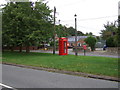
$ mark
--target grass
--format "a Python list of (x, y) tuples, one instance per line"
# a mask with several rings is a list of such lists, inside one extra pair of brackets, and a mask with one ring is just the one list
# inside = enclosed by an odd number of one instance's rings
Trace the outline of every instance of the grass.
[(2, 61), (5, 62), (13, 63), (18, 64), (33, 66), (39, 67), (52, 68), (61, 70), (65, 70), (77, 72), (81, 72), (93, 74), (99, 75), (103, 75), (115, 77), (118, 77), (118, 59), (116, 58), (101, 57), (91, 56), (77, 56), (71, 55), (63, 56), (55, 55), (47, 53), (27, 53), (21, 52), (23, 53), (15, 52), (3, 52), (3, 57)]

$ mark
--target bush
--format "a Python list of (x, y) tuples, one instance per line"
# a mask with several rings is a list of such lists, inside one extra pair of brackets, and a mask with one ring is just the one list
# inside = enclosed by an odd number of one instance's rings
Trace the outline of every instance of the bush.
[(91, 36), (89, 38), (88, 36), (85, 40), (86, 43), (90, 46), (92, 51), (96, 50), (95, 49), (95, 45), (97, 40), (95, 40), (97, 39)]
[(115, 47), (116, 46), (116, 42), (115, 42), (113, 37), (109, 37), (106, 41), (106, 46), (109, 47)]

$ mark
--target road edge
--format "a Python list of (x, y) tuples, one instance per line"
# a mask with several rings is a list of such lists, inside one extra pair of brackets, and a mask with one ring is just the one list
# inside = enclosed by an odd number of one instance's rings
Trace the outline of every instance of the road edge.
[(107, 76), (96, 75), (85, 73), (80, 72), (76, 72), (61, 70), (49, 68), (37, 67), (24, 65), (16, 64), (12, 63), (2, 62), (2, 64), (15, 66), (19, 67), (28, 68), (32, 69), (41, 70), (52, 72), (60, 73), (65, 74), (74, 75), (81, 76), (89, 78), (99, 79), (113, 81), (120, 82), (120, 78), (113, 77)]

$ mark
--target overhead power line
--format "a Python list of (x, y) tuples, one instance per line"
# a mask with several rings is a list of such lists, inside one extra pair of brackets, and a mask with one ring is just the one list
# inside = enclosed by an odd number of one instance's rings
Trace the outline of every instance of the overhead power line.
[(78, 27), (79, 27), (92, 30), (97, 30), (97, 27), (96, 29), (94, 28), (83, 26), (78, 25)]
[(79, 19), (79, 21), (83, 21), (90, 20), (102, 19), (106, 18), (110, 18), (118, 16), (119, 15), (115, 15), (111, 16), (106, 16), (102, 17), (92, 18), (83, 19)]
[[(110, 18), (118, 16), (119, 15), (114, 15), (112, 16), (107, 16), (94, 18), (90, 18), (82, 19), (78, 19), (78, 21), (83, 21), (94, 20), (101, 19)], [(73, 22), (73, 20), (60, 20), (63, 22)]]

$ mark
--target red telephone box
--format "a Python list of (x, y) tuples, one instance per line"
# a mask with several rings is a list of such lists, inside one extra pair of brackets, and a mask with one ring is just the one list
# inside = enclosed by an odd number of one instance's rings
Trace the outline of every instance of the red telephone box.
[(67, 47), (68, 43), (68, 39), (64, 37), (60, 38), (59, 39), (59, 55), (68, 55), (68, 45)]

